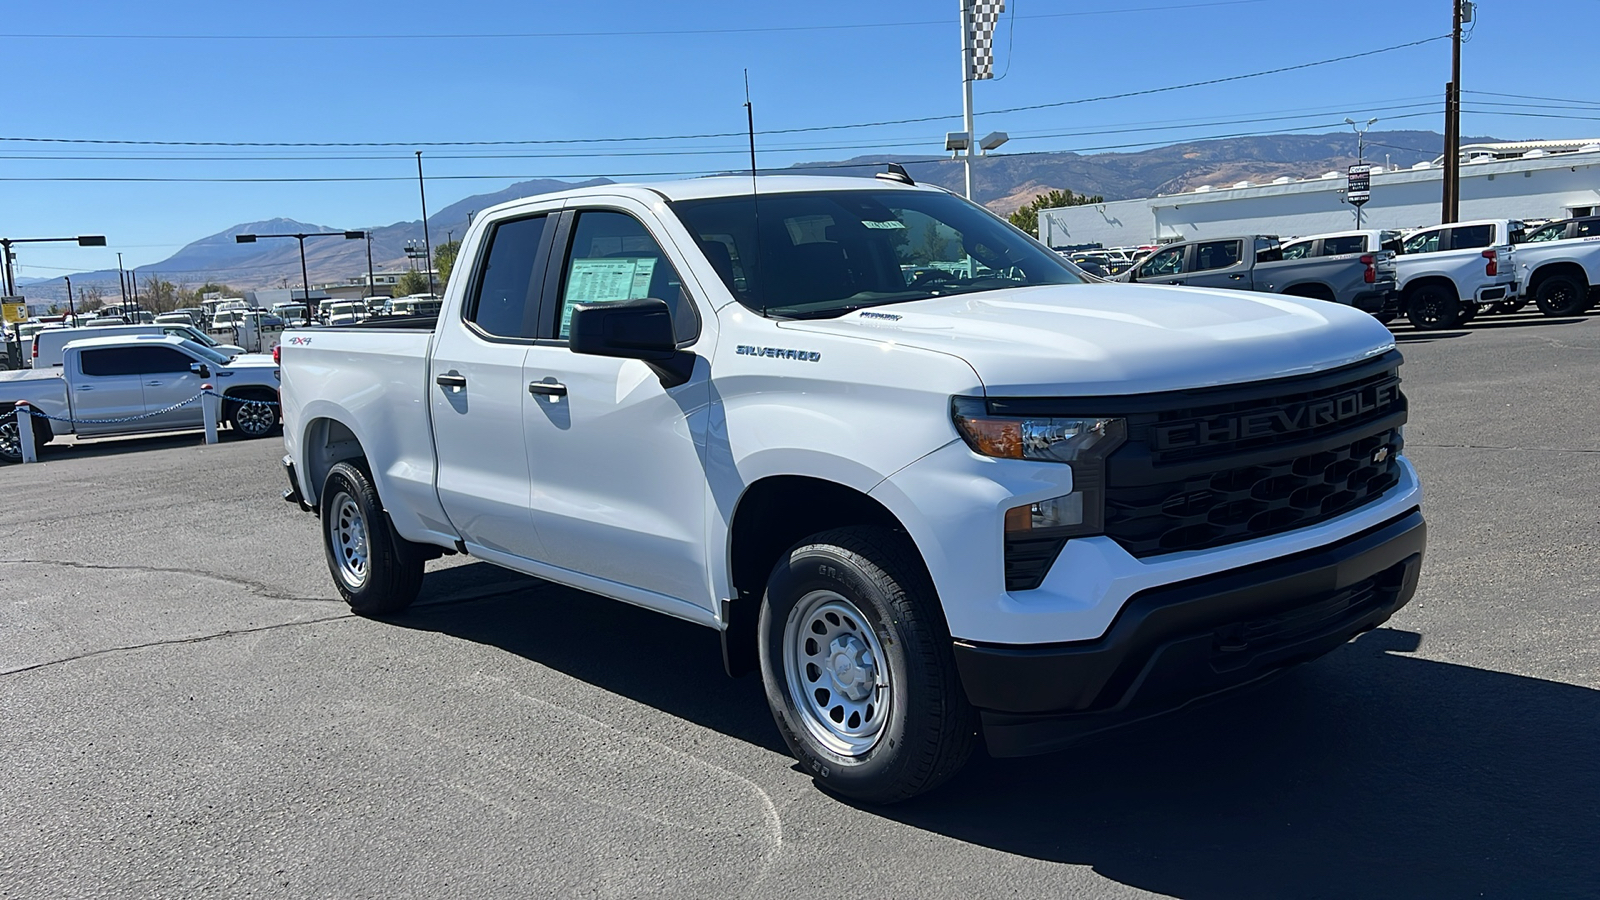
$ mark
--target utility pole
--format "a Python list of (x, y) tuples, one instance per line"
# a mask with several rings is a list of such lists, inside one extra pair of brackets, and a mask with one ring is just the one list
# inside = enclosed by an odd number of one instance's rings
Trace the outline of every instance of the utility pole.
[(128, 298), (127, 293), (127, 288), (122, 258), (123, 254), (119, 251), (117, 254), (118, 261), (119, 283), (119, 288), (122, 306), (126, 307)]
[(971, 0), (960, 0), (960, 23), (962, 46), (963, 127), (967, 138), (967, 144), (963, 155), (965, 186), (964, 196), (970, 201), (973, 195), (972, 172), (972, 157), (975, 142), (972, 91), (974, 52), (971, 23)]
[(375, 292), (375, 281), (372, 257), (372, 234), (369, 229), (366, 233), (366, 243), (368, 270), (368, 286), (367, 295), (372, 296)]
[(66, 288), (68, 307), (68, 317), (76, 320), (73, 297), (73, 291), (71, 283), (70, 276), (64, 276)]
[(1459, 220), (1460, 173), (1461, 54), (1462, 36), (1462, 25), (1472, 19), (1474, 9), (1471, 0), (1452, 0), (1452, 77), (1446, 88), (1444, 177), (1441, 224), (1453, 223)]
[(424, 229), (425, 268), (428, 275), (430, 297), (436, 295), (430, 239), (429, 234), (422, 160), (422, 151), (416, 151), (419, 183), (419, 195), (421, 199), (422, 217), (422, 222)]

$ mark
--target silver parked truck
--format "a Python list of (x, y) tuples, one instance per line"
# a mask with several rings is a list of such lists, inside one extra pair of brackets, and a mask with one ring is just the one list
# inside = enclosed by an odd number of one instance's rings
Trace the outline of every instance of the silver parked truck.
[(1360, 309), (1386, 321), (1397, 311), (1395, 254), (1388, 250), (1353, 252), (1326, 256), (1286, 258), (1277, 236), (1252, 235), (1169, 244), (1121, 277), (1131, 282), (1260, 291), (1334, 302)]

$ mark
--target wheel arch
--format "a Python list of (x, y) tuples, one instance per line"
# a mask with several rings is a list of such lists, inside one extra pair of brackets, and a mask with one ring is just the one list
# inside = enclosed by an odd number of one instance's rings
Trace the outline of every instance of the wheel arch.
[[(854, 487), (816, 477), (796, 475), (770, 475), (749, 484), (738, 499), (728, 529), (728, 567), (734, 600), (724, 601), (723, 658), (728, 675), (737, 677), (757, 667), (756, 622), (767, 579), (783, 553), (808, 535), (835, 528), (866, 525), (906, 532), (905, 526), (885, 504)], [(918, 558), (926, 576), (926, 563)]]
[(1461, 292), (1453, 280), (1443, 275), (1429, 275), (1416, 278), (1409, 281), (1403, 290), (1405, 296), (1408, 300), (1418, 291), (1426, 287), (1439, 287), (1446, 290), (1459, 301), (1461, 297)]
[(309, 490), (305, 495), (307, 503), (317, 505), (322, 485), (332, 467), (338, 463), (349, 460), (366, 460), (366, 452), (360, 440), (352, 429), (342, 421), (329, 417), (318, 417), (308, 422), (301, 445), (301, 462)]
[(1337, 302), (1337, 295), (1333, 288), (1325, 283), (1314, 281), (1307, 281), (1294, 284), (1287, 287), (1281, 292), (1285, 295), (1333, 302)]
[(1591, 286), (1590, 280), (1587, 273), (1581, 265), (1572, 261), (1557, 261), (1544, 264), (1533, 270), (1529, 277), (1525, 290), (1530, 293), (1536, 292), (1543, 282), (1553, 276), (1562, 275), (1576, 279), (1582, 290), (1588, 290)]

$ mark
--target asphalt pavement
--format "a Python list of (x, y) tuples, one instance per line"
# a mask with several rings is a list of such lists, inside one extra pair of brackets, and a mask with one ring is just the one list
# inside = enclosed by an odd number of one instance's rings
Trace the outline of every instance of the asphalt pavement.
[(1428, 334), (1397, 328), (1412, 411), (1406, 449), (1423, 474), (1431, 543), (1418, 597), (1385, 627), (1259, 688), (1058, 754), (1018, 760), (977, 759), (944, 790), (888, 809), (852, 805), (821, 793), (784, 752), (755, 678), (726, 679), (712, 631), (457, 557), (432, 564), (418, 606), (389, 623), (352, 617), (331, 588), (314, 519), (280, 502), (279, 440), (203, 445), (197, 434), (51, 445), (41, 464), (0, 469), (0, 897), (1182, 897), (1186, 898), (1591, 897), (1600, 891), (1600, 315), (1552, 320), (1525, 314)]

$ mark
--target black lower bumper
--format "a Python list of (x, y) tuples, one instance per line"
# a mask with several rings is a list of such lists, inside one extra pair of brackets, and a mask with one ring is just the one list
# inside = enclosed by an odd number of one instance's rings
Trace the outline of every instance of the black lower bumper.
[(1287, 667), (1324, 655), (1361, 633), (1381, 625), (1414, 595), (1425, 547), (1427, 531), (1420, 510), (1415, 510), (1333, 545), (1252, 566), (1141, 592), (1131, 597), (1104, 636), (1092, 641), (1018, 647), (955, 642), (956, 663), (969, 700), (980, 710), (991, 755), (1018, 756), (1058, 749), (1101, 731), (1181, 707), (1193, 701), (1254, 682)]
[(1398, 311), (1400, 295), (1392, 286), (1358, 293), (1352, 298), (1352, 306), (1373, 315)]

